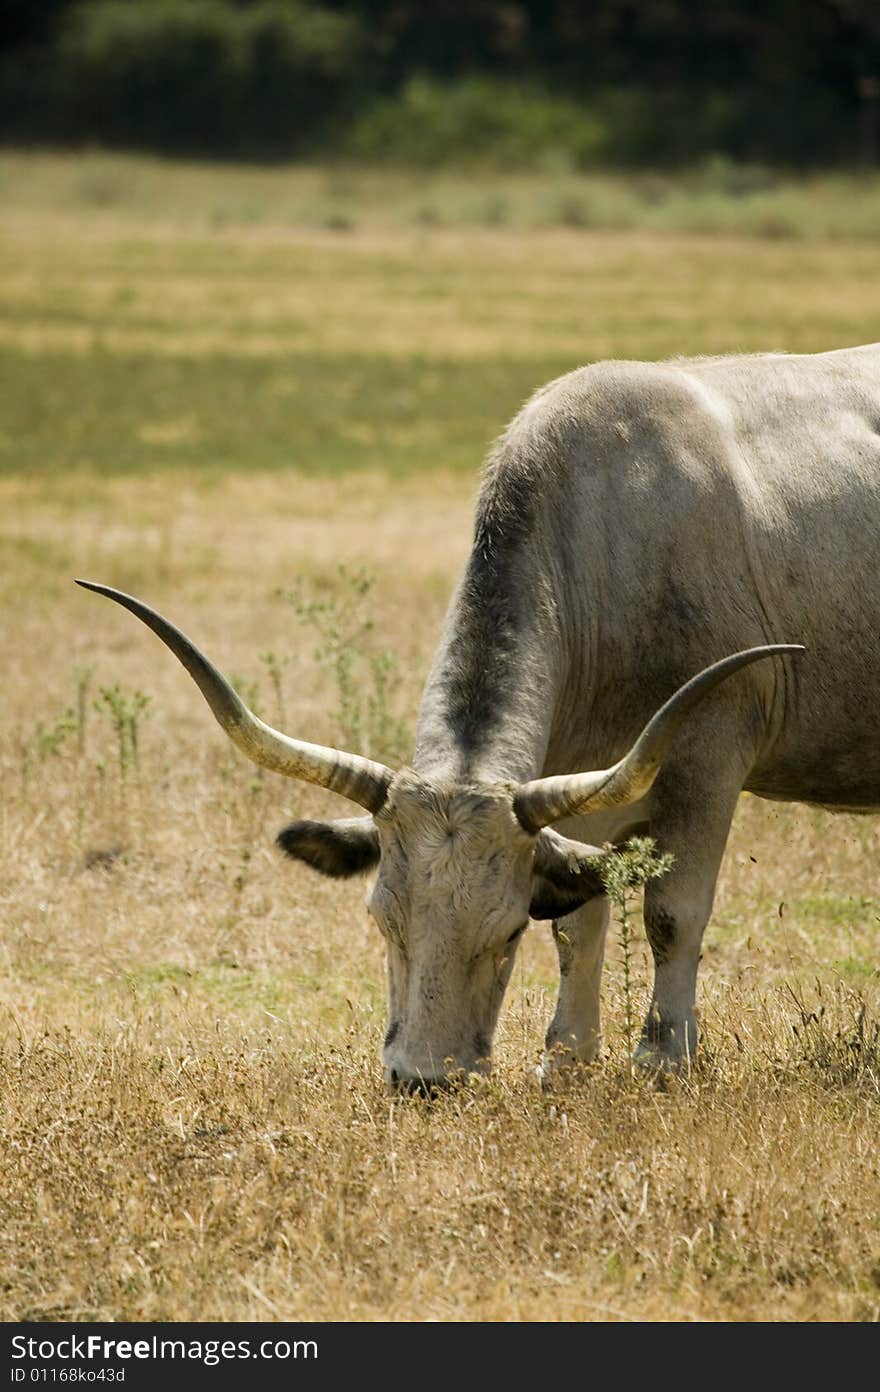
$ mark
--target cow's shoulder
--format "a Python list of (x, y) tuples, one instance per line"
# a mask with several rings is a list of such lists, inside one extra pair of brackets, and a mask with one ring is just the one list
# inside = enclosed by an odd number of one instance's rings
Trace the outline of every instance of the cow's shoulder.
[(700, 378), (692, 369), (695, 360), (676, 360), (655, 363), (625, 360), (608, 360), (581, 367), (545, 385), (530, 398), (507, 432), (514, 439), (542, 437), (564, 439), (585, 433), (623, 435), (633, 428), (662, 431), (692, 415), (724, 416), (725, 393)]
[(502, 436), (490, 458), (488, 476), (509, 491), (514, 481), (535, 483), (553, 476), (562, 483), (574, 477), (622, 477), (696, 457), (707, 462), (725, 457), (736, 433), (735, 415), (723, 391), (707, 384), (690, 370), (690, 361), (654, 363), (611, 359), (582, 367), (543, 386), (527, 403)]

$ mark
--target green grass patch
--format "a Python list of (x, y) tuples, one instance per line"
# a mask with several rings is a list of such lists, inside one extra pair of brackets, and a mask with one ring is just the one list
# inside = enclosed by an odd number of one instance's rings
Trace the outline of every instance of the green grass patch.
[(850, 896), (827, 894), (799, 896), (791, 909), (797, 916), (799, 922), (813, 922), (829, 926), (861, 926), (878, 921), (878, 905), (875, 899), (862, 895)]
[[(180, 228), (308, 228), (340, 231), (423, 227), (596, 228), (724, 234), (799, 241), (832, 238), (880, 239), (880, 178), (875, 174), (825, 173), (801, 177), (763, 166), (742, 165), (718, 155), (680, 171), (577, 171), (552, 128), (545, 125), (545, 148), (540, 167), (531, 171), (469, 168), (459, 159), (452, 168), (431, 168), (422, 151), (413, 153), (409, 167), (391, 168), (342, 163), (263, 166), (197, 162), (93, 151), (75, 155), (0, 151), (0, 190), (6, 211), (108, 217), (143, 226), (169, 223)], [(357, 136), (362, 145), (380, 146), (384, 135), (376, 122)], [(419, 129), (413, 124), (405, 137), (418, 141)], [(590, 140), (590, 131), (580, 124), (577, 138)]]
[(41, 1000), (48, 1010), (63, 993), (73, 992), (81, 1003), (125, 1017), (144, 1009), (184, 1007), (198, 1017), (204, 1012), (230, 1012), (239, 1019), (265, 1025), (269, 1017), (298, 1028), (338, 1022), (348, 1014), (374, 1016), (377, 1030), (384, 1019), (385, 1004), (383, 979), (353, 981), (334, 972), (332, 962), (316, 971), (247, 965), (233, 961), (215, 960), (192, 966), (170, 961), (141, 961), (122, 969), (108, 967), (82, 975), (80, 969), (66, 962), (33, 960), (17, 963), (17, 975), (34, 989), (36, 1004)]
[[(326, 477), (363, 468), (399, 474), (476, 469), (490, 442), (535, 388), (559, 373), (605, 357), (648, 359), (766, 349), (810, 352), (873, 340), (880, 312), (876, 249), (867, 239), (838, 244), (809, 237), (800, 219), (809, 189), (788, 194), (797, 243), (780, 240), (776, 223), (759, 241), (738, 218), (742, 204), (776, 195), (774, 190), (719, 169), (671, 182), (664, 178), (582, 184), (571, 178), (471, 180), (318, 169), (239, 170), (90, 157), (81, 160), (0, 156), (0, 185), (6, 196), (0, 228), (0, 474), (63, 478), (178, 470), (195, 473), (287, 469)], [(840, 184), (813, 188), (823, 207), (845, 206), (880, 229), (880, 195), (868, 181), (847, 202)], [(673, 210), (696, 201), (724, 209), (724, 240), (679, 233), (692, 224)], [(113, 200), (83, 201), (83, 188), (103, 179), (117, 191)], [(214, 216), (220, 206), (240, 210), (232, 220)], [(633, 199), (652, 214), (632, 217)]]
[(865, 988), (870, 984), (875, 983), (878, 977), (878, 969), (874, 961), (865, 958), (850, 955), (834, 960), (831, 964), (834, 971), (848, 985), (855, 989)]
[[(14, 573), (20, 581), (25, 574), (45, 576), (48, 572), (61, 571), (69, 568), (72, 562), (71, 552), (51, 542), (25, 535), (7, 535), (0, 531), (0, 576), (5, 572)], [(0, 588), (4, 583), (0, 577)]]
[(724, 917), (716, 917), (714, 931), (725, 936), (742, 934), (744, 918), (760, 918), (775, 935), (795, 925), (798, 930), (809, 933), (812, 929), (838, 928), (869, 929), (880, 919), (880, 905), (871, 896), (824, 893), (816, 894), (792, 894), (781, 890), (779, 897), (757, 896), (745, 900), (736, 895), (726, 899)]
[(128, 474), (168, 467), (200, 471), (283, 469), (323, 476), (365, 468), (401, 473), (429, 470), (475, 470), (489, 442), (536, 384), (567, 366), (561, 360), (483, 362), (477, 372), (468, 362), (339, 356), (330, 360), (305, 354), (265, 360), (221, 356), (186, 358), (116, 354), (100, 351), (78, 355), (29, 355), (0, 350), (0, 412), (4, 425), (0, 446), (0, 474), (33, 476), (73, 473)]

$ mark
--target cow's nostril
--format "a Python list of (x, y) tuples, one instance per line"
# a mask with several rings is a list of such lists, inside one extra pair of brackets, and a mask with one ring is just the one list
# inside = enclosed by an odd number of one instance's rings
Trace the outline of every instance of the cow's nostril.
[(465, 1077), (460, 1071), (447, 1076), (429, 1077), (422, 1075), (408, 1076), (393, 1068), (387, 1068), (386, 1077), (389, 1090), (401, 1096), (419, 1096), (431, 1099), (460, 1085)]

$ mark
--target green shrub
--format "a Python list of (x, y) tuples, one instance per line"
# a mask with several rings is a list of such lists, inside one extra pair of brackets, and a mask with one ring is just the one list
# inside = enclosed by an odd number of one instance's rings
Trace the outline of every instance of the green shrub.
[(360, 116), (350, 137), (349, 152), (356, 157), (424, 167), (489, 163), (502, 168), (583, 168), (594, 162), (603, 150), (604, 131), (590, 111), (571, 99), (552, 96), (537, 87), (477, 76), (446, 84), (424, 76), (410, 79), (396, 95), (379, 99)]
[(265, 0), (241, 10), (216, 0), (145, 0), (135, 5), (119, 0), (87, 0), (72, 11), (59, 36), (56, 53), (66, 88), (69, 133), (95, 137), (107, 143), (171, 152), (280, 155), (307, 151), (318, 145), (353, 89), (359, 55), (359, 32), (353, 19), (285, 0)]
[(878, 105), (872, 84), (880, 62), (880, 28), (869, 0), (775, 0), (762, 6), (742, 0), (723, 7), (728, 18), (720, 22), (713, 6), (623, 4), (623, 0), (542, 6), (536, 0), (448, 5), (352, 0), (6, 0), (0, 25), (0, 140), (115, 144), (167, 153), (276, 158), (332, 152), (408, 164), (584, 169), (594, 164), (679, 168), (723, 157), (722, 181), (739, 184), (746, 197), (754, 174), (727, 177), (732, 166), (877, 166), (880, 141)]

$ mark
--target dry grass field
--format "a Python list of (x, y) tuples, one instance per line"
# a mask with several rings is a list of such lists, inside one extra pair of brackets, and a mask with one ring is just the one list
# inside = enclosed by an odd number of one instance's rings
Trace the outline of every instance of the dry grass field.
[[(118, 608), (72, 585), (77, 574), (135, 591), (182, 625), (271, 720), (303, 738), (332, 741), (359, 730), (364, 752), (404, 758), (419, 691), (452, 583), (466, 552), (480, 455), (526, 393), (551, 374), (597, 357), (761, 348), (824, 349), (878, 337), (880, 244), (543, 229), (214, 225), (171, 170), (150, 211), (73, 197), (83, 173), (74, 160), (35, 166), (7, 163), (0, 227), (0, 775), (0, 1318), (6, 1320), (857, 1321), (880, 1318), (880, 1011), (878, 823), (743, 798), (726, 858), (700, 976), (704, 1058), (693, 1074), (662, 1087), (629, 1076), (619, 944), (613, 929), (604, 989), (605, 1039), (601, 1063), (568, 1091), (541, 1093), (534, 1074), (554, 998), (555, 956), (545, 925), (527, 932), (501, 1019), (493, 1078), (434, 1102), (386, 1095), (378, 1059), (385, 1019), (382, 945), (363, 908), (364, 884), (325, 882), (277, 855), (273, 835), (293, 815), (347, 814), (347, 803), (254, 769), (224, 741), (187, 676), (149, 633)], [(635, 952), (639, 1010), (650, 982), (643, 934)], [(235, 171), (215, 173), (210, 199), (235, 200)], [(326, 657), (332, 623), (343, 633), (347, 668)]]

